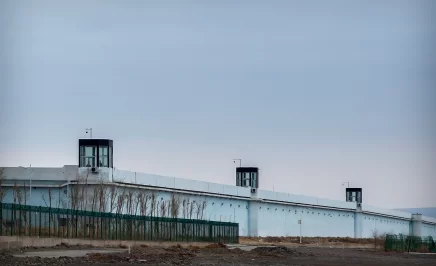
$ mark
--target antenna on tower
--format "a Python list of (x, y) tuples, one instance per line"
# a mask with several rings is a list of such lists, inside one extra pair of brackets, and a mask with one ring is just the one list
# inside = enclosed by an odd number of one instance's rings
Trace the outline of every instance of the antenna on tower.
[(86, 128), (85, 131), (86, 129), (86, 134), (90, 133), (88, 134), (90, 134), (90, 139), (92, 139), (92, 128)]

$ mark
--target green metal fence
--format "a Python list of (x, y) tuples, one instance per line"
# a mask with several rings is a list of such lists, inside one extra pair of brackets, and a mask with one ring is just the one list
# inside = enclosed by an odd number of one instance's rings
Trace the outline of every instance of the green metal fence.
[(28, 236), (89, 239), (102, 240), (124, 240), (147, 241), (170, 241), (238, 243), (239, 239), (239, 224), (235, 223), (188, 219), (170, 218), (146, 216), (128, 215), (54, 208), (2, 203), (0, 207), (0, 218), (1, 222), (0, 235), (7, 236)]
[(385, 246), (386, 251), (409, 252), (429, 252), (436, 253), (436, 249), (435, 242), (431, 236), (427, 237), (420, 237), (400, 235), (386, 235)]

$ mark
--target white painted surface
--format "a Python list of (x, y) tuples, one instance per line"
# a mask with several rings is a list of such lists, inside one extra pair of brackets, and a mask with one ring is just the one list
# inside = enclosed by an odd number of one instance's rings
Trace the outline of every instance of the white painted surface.
[(436, 224), (436, 218), (424, 216), (422, 216), (422, 218), (423, 222), (432, 223)]
[[(230, 221), (239, 223), (239, 235), (280, 236), (299, 236), (299, 230), (298, 219), (302, 220), (302, 236), (314, 236), (355, 237), (355, 216), (356, 204), (352, 203), (293, 194), (261, 190), (257, 190), (257, 195), (252, 195), (249, 188), (178, 178), (106, 168), (100, 168), (98, 174), (89, 173), (89, 169), (75, 166), (65, 166), (61, 168), (5, 168), (5, 175), (10, 185), (15, 181), (26, 182), (32, 178), (32, 193), (28, 195), (27, 204), (39, 206), (49, 206), (47, 184), (56, 188), (51, 188), (52, 196), (52, 207), (65, 208), (69, 206), (68, 197), (68, 182), (76, 180), (78, 176), (85, 177), (91, 183), (115, 181), (130, 184), (128, 189), (150, 193), (155, 193), (159, 202), (169, 202), (172, 193), (185, 200), (200, 202), (206, 201), (206, 207), (202, 215), (194, 213), (192, 217), (188, 217), (180, 211), (179, 217), (221, 221)], [(362, 215), (360, 224), (362, 237), (372, 237), (374, 233), (410, 234), (411, 222), (411, 214), (398, 211), (384, 209), (362, 204)], [(422, 217), (422, 236), (430, 235), (436, 238), (436, 218)], [(3, 202), (13, 202), (12, 192), (9, 190)], [(91, 196), (93, 189), (91, 185), (87, 191)], [(61, 183), (65, 186), (57, 188)]]
[(409, 219), (411, 218), (411, 214), (410, 213), (393, 210), (384, 209), (372, 206), (366, 204), (362, 204), (362, 211), (366, 212), (377, 213), (391, 216), (405, 218)]
[(423, 237), (432, 236), (435, 241), (436, 239), (436, 224), (430, 224), (423, 222), (421, 229), (421, 233)]

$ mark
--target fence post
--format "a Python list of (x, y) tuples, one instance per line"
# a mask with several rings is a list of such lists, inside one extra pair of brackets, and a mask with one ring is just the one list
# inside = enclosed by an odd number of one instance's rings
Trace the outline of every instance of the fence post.
[(86, 233), (87, 229), (86, 231), (87, 224), (86, 220), (87, 216), (83, 215), (80, 217), (83, 219), (81, 219), (83, 222), (83, 232), (82, 232), (84, 240), (86, 237)]
[(143, 241), (147, 240), (146, 239), (146, 216), (142, 216), (143, 218)]
[(106, 223), (108, 227), (108, 237), (106, 237), (110, 240), (112, 240), (111, 231), (111, 222), (112, 218), (113, 217), (109, 216), (109, 222), (107, 221), (108, 219), (106, 218)]
[(67, 233), (67, 237), (68, 239), (70, 234), (69, 233), (71, 226), (71, 210), (68, 210), (67, 215), (66, 225)]
[(15, 225), (14, 217), (15, 211), (15, 204), (12, 205), (11, 216), (11, 236), (13, 236), (13, 233)]
[(49, 207), (49, 239), (51, 236), (51, 207)]
[(100, 212), (100, 239), (104, 239), (103, 234), (103, 223), (104, 225), (103, 220), (103, 214), (104, 213)]
[(151, 227), (150, 234), (150, 240), (153, 241), (153, 216), (151, 216), (150, 219), (150, 229)]
[(59, 239), (60, 233), (60, 212), (58, 208), (57, 217), (57, 230), (56, 228), (57, 232), (57, 236)]
[(178, 241), (178, 235), (179, 223), (177, 218), (176, 217), (175, 228), (175, 240)]
[(236, 229), (237, 231), (236, 232), (237, 236), (236, 243), (239, 243), (239, 224), (238, 222)]
[(169, 231), (170, 239), (168, 240), (172, 241), (173, 237), (172, 239), (172, 229), (174, 222), (174, 218), (172, 219), (170, 219), (168, 224), (169, 224)]
[(21, 210), (22, 206), (23, 205), (19, 204), (19, 212), (18, 219), (19, 217), (18, 228), (18, 235), (21, 236), (22, 222), (21, 223), (22, 219), (22, 215)]
[(78, 210), (76, 210), (76, 216), (75, 214), (76, 220), (76, 225), (75, 223), (76, 231), (75, 229), (76, 233), (76, 237), (75, 235), (76, 239), (78, 236)]
[(117, 220), (118, 215), (117, 213), (114, 219), (115, 219), (115, 240), (117, 240), (118, 228), (118, 218)]
[(41, 218), (42, 212), (41, 212), (42, 210), (40, 205), (39, 208), (39, 229), (38, 236), (41, 237), (41, 231), (42, 217)]
[(31, 208), (29, 208), (29, 236), (33, 235), (32, 234), (31, 230), (32, 232), (32, 222), (31, 224), (32, 220), (31, 222), (32, 217), (31, 212)]
[(213, 238), (212, 237), (212, 225), (209, 220), (209, 240), (211, 243)]
[(3, 203), (0, 203), (0, 223), (1, 221), (0, 228), (0, 236), (4, 235), (3, 234)]

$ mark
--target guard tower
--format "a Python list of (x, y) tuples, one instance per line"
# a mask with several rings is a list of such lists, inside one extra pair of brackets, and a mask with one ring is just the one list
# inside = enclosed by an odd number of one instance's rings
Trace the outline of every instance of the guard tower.
[(94, 172), (96, 168), (113, 168), (113, 140), (107, 139), (79, 139), (79, 167), (88, 167), (93, 169)]
[(259, 171), (257, 167), (237, 167), (236, 170), (236, 186), (244, 187), (248, 187), (252, 188), (257, 189), (259, 185)]
[(362, 202), (362, 188), (346, 188), (346, 201), (349, 202), (356, 202), (359, 204), (363, 203)]

